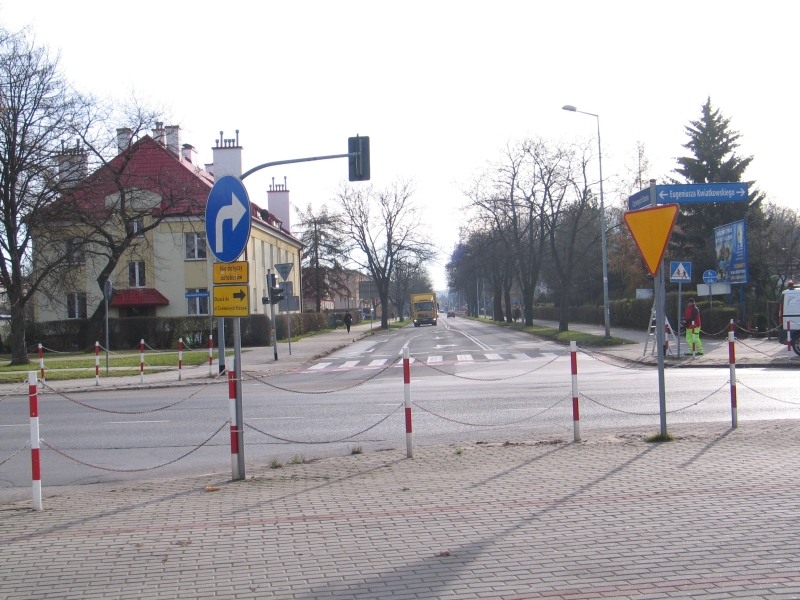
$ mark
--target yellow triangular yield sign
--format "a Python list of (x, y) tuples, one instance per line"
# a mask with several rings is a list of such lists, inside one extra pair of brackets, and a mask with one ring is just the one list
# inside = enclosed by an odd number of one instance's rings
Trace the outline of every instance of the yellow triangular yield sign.
[(678, 213), (679, 204), (668, 204), (639, 210), (626, 212), (624, 218), (651, 275), (655, 277), (661, 264), (664, 253)]

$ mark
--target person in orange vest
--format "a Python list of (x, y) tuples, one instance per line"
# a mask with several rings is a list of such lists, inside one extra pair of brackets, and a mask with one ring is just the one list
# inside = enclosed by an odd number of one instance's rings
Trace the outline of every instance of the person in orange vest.
[(700, 311), (696, 306), (693, 298), (689, 298), (687, 302), (687, 307), (684, 313), (682, 321), (685, 326), (686, 333), (687, 349), (686, 355), (691, 355), (695, 352), (700, 355), (704, 354), (702, 343), (700, 338), (701, 324)]

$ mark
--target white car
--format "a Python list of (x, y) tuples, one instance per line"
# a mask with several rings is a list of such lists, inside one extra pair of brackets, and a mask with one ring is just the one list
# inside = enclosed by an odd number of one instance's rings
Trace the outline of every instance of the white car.
[(782, 292), (779, 310), (780, 322), (779, 337), (780, 343), (787, 343), (787, 337), (790, 336), (792, 348), (796, 354), (800, 355), (800, 289), (787, 289)]

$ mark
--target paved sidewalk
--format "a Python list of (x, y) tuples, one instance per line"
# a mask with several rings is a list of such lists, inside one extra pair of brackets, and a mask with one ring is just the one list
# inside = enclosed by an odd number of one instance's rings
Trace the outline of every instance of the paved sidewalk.
[(675, 442), (649, 445), (641, 438), (654, 430), (592, 431), (578, 444), (556, 439), (501, 439), (416, 448), (414, 459), (406, 460), (403, 439), (395, 450), (332, 458), (275, 469), (250, 465), (251, 479), (233, 484), (222, 474), (166, 481), (93, 485), (45, 500), (45, 512), (31, 512), (29, 501), (3, 507), (0, 518), (0, 598), (397, 598), (734, 598), (800, 598), (800, 485), (797, 480), (800, 443), (797, 421), (747, 422), (732, 432), (722, 424), (674, 425)]

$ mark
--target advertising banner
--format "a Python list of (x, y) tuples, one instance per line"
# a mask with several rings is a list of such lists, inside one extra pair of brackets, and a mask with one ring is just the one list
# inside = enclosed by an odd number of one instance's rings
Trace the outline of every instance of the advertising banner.
[(748, 267), (746, 221), (737, 221), (714, 229), (715, 254), (717, 263), (716, 265), (720, 283), (740, 284), (748, 282)]

